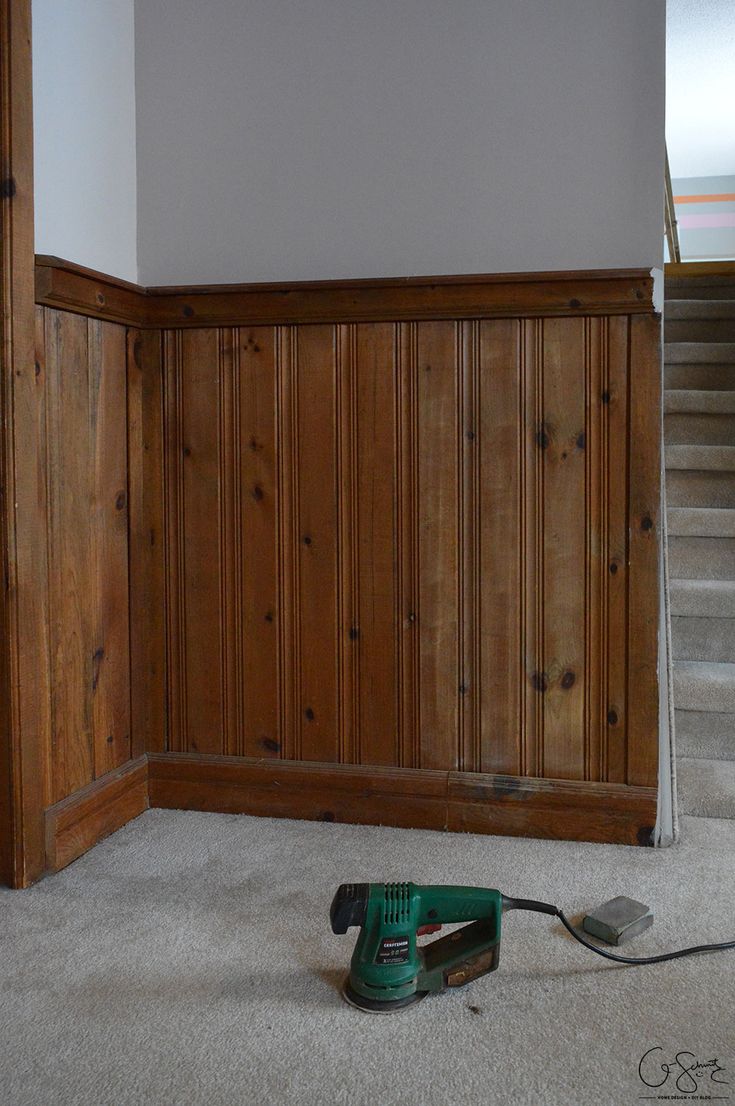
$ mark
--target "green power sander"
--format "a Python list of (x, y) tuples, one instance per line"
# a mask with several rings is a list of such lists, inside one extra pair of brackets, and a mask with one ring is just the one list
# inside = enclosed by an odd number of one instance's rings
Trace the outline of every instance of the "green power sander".
[[(661, 962), (695, 953), (735, 947), (735, 941), (697, 946), (650, 957), (634, 958), (614, 954), (595, 945), (582, 936), (556, 906), (535, 900), (509, 898), (495, 889), (459, 886), (419, 885), (410, 882), (342, 884), (335, 893), (330, 912), (332, 932), (344, 935), (351, 926), (361, 927), (342, 997), (360, 1010), (377, 1013), (394, 1013), (431, 994), (464, 985), (498, 968), (502, 913), (514, 909), (531, 910), (558, 917), (570, 934), (587, 948), (606, 958), (622, 963), (637, 964)], [(416, 937), (439, 931), (444, 924), (465, 922), (463, 927), (420, 947)]]

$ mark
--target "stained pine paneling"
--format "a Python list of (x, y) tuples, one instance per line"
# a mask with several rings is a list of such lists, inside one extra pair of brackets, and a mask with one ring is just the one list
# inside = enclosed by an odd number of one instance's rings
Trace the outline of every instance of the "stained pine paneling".
[(50, 754), (50, 802), (57, 802), (131, 759), (131, 708), (128, 504), (127, 344), (125, 327), (51, 309), (38, 308), (37, 362), (45, 380), (47, 498), (49, 506), (49, 633), (52, 682), (52, 740)]
[(94, 596), (92, 630), (96, 647), (93, 656), (93, 695), (94, 773), (95, 779), (126, 761), (131, 754), (129, 586), (127, 407), (127, 348), (125, 327), (89, 319), (88, 324), (90, 468), (92, 476), (91, 559), (91, 585)]
[(464, 688), (460, 659), (461, 550), (459, 536), (462, 495), (460, 457), (460, 354), (459, 323), (443, 321), (418, 323), (417, 352), (417, 403), (418, 554), (419, 712), (420, 750), (418, 768), (457, 768), (458, 759), (458, 702)]
[(543, 323), (543, 419), (538, 428), (539, 463), (543, 466), (543, 552), (542, 671), (543, 689), (542, 775), (554, 778), (584, 779), (584, 708), (591, 675), (585, 668), (585, 631), (587, 574), (586, 543), (589, 504), (585, 496), (587, 443), (585, 436), (585, 412), (587, 401), (585, 374), (585, 319), (553, 319)]
[(127, 335), (127, 399), (129, 543), (131, 747), (134, 760), (146, 752), (164, 751), (166, 738), (165, 591), (164, 552), (161, 337), (158, 332), (129, 328)]
[(94, 751), (92, 690), (99, 677), (100, 660), (93, 625), (94, 613), (91, 600), (92, 562), (89, 525), (92, 503), (91, 470), (92, 455), (89, 422), (89, 374), (88, 321), (83, 317), (49, 310), (46, 324), (47, 440), (50, 532), (54, 537), (49, 550), (50, 605), (50, 639), (52, 686), (52, 754), (53, 802), (69, 794), (94, 779)]
[(401, 619), (398, 606), (397, 575), (396, 498), (398, 474), (396, 446), (399, 427), (396, 388), (397, 358), (395, 325), (388, 323), (373, 323), (348, 328), (354, 338), (351, 348), (350, 365), (353, 384), (350, 419), (343, 422), (344, 454), (349, 450), (352, 467), (352, 501), (347, 509), (352, 525), (351, 566), (344, 576), (352, 579), (354, 619), (345, 621), (343, 636), (349, 656), (345, 669), (352, 678), (356, 702), (354, 754), (358, 762), (389, 765), (400, 764), (398, 657)]
[(620, 475), (627, 470), (629, 441), (628, 422), (629, 417), (628, 388), (629, 368), (628, 349), (629, 319), (611, 317), (607, 322), (607, 339), (603, 347), (603, 382), (601, 416), (601, 493), (604, 520), (602, 566), (604, 604), (604, 619), (601, 624), (603, 694), (602, 699), (603, 721), (602, 725), (600, 778), (616, 783), (626, 783), (628, 733), (627, 672), (628, 653), (625, 645), (629, 615), (627, 602), (628, 582), (628, 518), (627, 483)]
[(338, 644), (337, 543), (338, 497), (336, 452), (337, 448), (336, 327), (328, 326), (299, 327), (296, 334), (297, 377), (297, 448), (294, 455), (297, 472), (298, 494), (296, 506), (299, 539), (299, 613), (301, 670), (296, 733), (296, 755), (302, 759), (333, 762), (338, 759), (337, 658)]
[(273, 328), (242, 328), (236, 332), (236, 357), (231, 374), (235, 413), (240, 415), (233, 426), (233, 515), (241, 553), (233, 558), (234, 591), (230, 597), (234, 627), (234, 652), (237, 659), (234, 691), (238, 694), (240, 738), (238, 751), (249, 756), (279, 756), (281, 739), (279, 723), (278, 608), (279, 603), (277, 505), (278, 500), (276, 386), (277, 342)]
[[(477, 495), (478, 596), (475, 619), (478, 626), (479, 658), (477, 695), (480, 702), (479, 730), (482, 735), (480, 761), (475, 767), (481, 771), (514, 774), (521, 773), (521, 732), (526, 679), (523, 596), (524, 504), (521, 495), (527, 433), (523, 418), (524, 378), (520, 354), (523, 324), (519, 320), (508, 319), (480, 323), (480, 338), (477, 411), (474, 423), (468, 430), (479, 469)], [(506, 465), (498, 464), (498, 456), (506, 459)]]
[[(167, 542), (167, 637), (170, 748), (275, 758), (616, 782), (651, 782), (651, 763), (629, 755), (631, 725), (642, 735), (651, 718), (630, 721), (639, 709), (630, 691), (651, 681), (641, 650), (627, 642), (636, 616), (630, 609), (628, 528), (637, 484), (629, 485), (632, 444), (631, 391), (630, 318), (618, 316), (397, 321), (175, 330), (164, 333)], [(645, 562), (654, 506), (635, 504), (640, 517), (635, 556)]]

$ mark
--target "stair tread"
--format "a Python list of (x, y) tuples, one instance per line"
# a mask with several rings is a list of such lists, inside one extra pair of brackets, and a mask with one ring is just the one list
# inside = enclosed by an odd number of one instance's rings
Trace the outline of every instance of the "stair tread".
[(667, 527), (670, 535), (681, 536), (735, 537), (735, 508), (687, 507), (669, 507), (667, 511)]
[(701, 413), (723, 415), (735, 413), (735, 390), (719, 390), (683, 389), (666, 389), (664, 393), (664, 409), (666, 413)]
[(684, 445), (679, 444), (665, 446), (666, 469), (708, 470), (735, 471), (735, 446), (713, 445)]

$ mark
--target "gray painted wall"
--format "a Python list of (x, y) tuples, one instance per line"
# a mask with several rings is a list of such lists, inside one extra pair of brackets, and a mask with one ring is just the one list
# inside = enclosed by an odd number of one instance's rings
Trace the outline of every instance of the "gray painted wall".
[(140, 277), (144, 284), (308, 279), (662, 265), (662, 213), (665, 13), (663, 0), (405, 0), (247, 0), (139, 0), (136, 4), (138, 167), (138, 249)]
[(33, 0), (34, 135), (36, 253), (53, 254), (129, 280), (137, 280), (137, 201), (134, 38), (134, 1), (126, 0)]

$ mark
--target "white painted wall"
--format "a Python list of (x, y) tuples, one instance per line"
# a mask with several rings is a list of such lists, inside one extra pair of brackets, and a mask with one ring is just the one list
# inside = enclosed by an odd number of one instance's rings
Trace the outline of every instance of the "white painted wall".
[(136, 7), (139, 196), (138, 235), (140, 278), (146, 284), (307, 279), (662, 265), (665, 0), (247, 0), (138, 0)]
[(672, 177), (694, 177), (732, 175), (735, 170), (735, 5), (732, 0), (667, 0), (667, 86), (666, 131)]
[(33, 28), (36, 253), (56, 255), (119, 277), (137, 281), (137, 196), (135, 118), (134, 0), (32, 0)]

